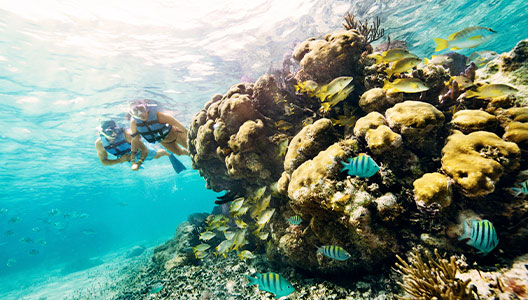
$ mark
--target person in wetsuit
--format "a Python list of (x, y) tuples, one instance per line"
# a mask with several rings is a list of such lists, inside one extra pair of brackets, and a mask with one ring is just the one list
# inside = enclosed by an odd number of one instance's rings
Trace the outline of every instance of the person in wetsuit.
[[(189, 155), (187, 149), (187, 128), (171, 115), (165, 112), (159, 111), (159, 106), (155, 103), (149, 103), (145, 98), (131, 103), (129, 112), (131, 116), (130, 127), (132, 134), (131, 153), (135, 153), (140, 145), (140, 136), (150, 143), (160, 142), (163, 147), (169, 151), (177, 155)], [(130, 161), (133, 163), (132, 168), (139, 168), (142, 162), (141, 160), (135, 161), (133, 156)], [(179, 162), (171, 159), (171, 163), (175, 164)]]

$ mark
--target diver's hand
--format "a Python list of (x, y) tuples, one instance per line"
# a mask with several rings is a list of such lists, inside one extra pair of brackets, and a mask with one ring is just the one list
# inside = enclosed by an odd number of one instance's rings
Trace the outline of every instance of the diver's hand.
[(132, 170), (135, 171), (139, 170), (140, 167), (143, 162), (143, 160), (142, 159), (138, 160), (139, 161), (133, 163), (131, 167)]

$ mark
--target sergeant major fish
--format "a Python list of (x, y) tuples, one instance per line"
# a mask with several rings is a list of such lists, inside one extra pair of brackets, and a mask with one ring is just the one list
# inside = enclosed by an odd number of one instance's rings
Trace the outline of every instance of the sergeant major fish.
[(326, 256), (333, 259), (337, 260), (342, 261), (349, 259), (351, 256), (348, 252), (341, 247), (340, 246), (332, 245), (328, 245), (326, 246), (322, 246), (317, 249), (317, 252), (321, 253)]
[(468, 225), (466, 221), (464, 221), (464, 231), (462, 235), (457, 240), (469, 239), (467, 244), (479, 250), (479, 253), (486, 255), (490, 252), (497, 246), (499, 241), (494, 227), (490, 221), (486, 220), (477, 221), (475, 220), (471, 220), (471, 226)]
[(515, 192), (515, 196), (518, 196), (522, 193), (526, 195), (528, 194), (528, 179), (520, 184), (520, 188), (514, 187), (510, 188)]
[(363, 178), (367, 178), (372, 176), (377, 173), (380, 169), (379, 165), (368, 155), (362, 155), (352, 158), (348, 158), (348, 163), (341, 161), (343, 167), (340, 172), (348, 171), (348, 174), (352, 176), (357, 176)]
[(254, 285), (258, 285), (259, 289), (263, 291), (269, 292), (275, 294), (275, 299), (286, 296), (290, 294), (295, 291), (295, 290), (291, 284), (279, 274), (272, 272), (266, 273), (258, 273), (254, 275), (257, 277), (253, 277), (246, 275), (250, 282), (249, 282), (248, 286)]

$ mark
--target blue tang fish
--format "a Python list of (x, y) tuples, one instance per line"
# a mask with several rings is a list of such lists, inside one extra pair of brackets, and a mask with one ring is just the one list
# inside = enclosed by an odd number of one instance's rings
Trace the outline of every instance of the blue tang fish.
[(472, 246), (485, 256), (490, 252), (497, 246), (499, 241), (494, 227), (490, 221), (486, 220), (477, 221), (475, 220), (471, 220), (471, 227), (464, 220), (464, 232), (458, 239), (460, 240), (465, 239), (469, 239), (467, 243), (468, 245)]
[(299, 216), (297, 215), (293, 215), (295, 216), (292, 216), (286, 219), (287, 222), (292, 225), (298, 225), (302, 222), (302, 218)]
[(321, 246), (316, 250), (326, 256), (336, 260), (343, 261), (349, 259), (351, 256), (348, 252), (341, 247), (339, 246), (331, 245), (327, 245), (329, 246)]
[(248, 286), (254, 285), (258, 285), (260, 290), (268, 292), (275, 294), (275, 299), (286, 296), (290, 294), (295, 291), (295, 290), (291, 284), (279, 274), (271, 272), (266, 273), (258, 273), (254, 275), (257, 277), (246, 276), (250, 281)]
[(351, 158), (348, 159), (348, 163), (341, 161), (341, 163), (343, 166), (341, 172), (348, 170), (348, 174), (354, 176), (354, 175), (359, 177), (366, 178), (371, 177), (379, 171), (380, 167), (370, 156), (366, 155), (361, 155), (351, 159)]
[(521, 195), (520, 194), (522, 193), (526, 195), (527, 193), (528, 195), (528, 179), (520, 184), (520, 188), (514, 187), (510, 188), (516, 193), (515, 196)]

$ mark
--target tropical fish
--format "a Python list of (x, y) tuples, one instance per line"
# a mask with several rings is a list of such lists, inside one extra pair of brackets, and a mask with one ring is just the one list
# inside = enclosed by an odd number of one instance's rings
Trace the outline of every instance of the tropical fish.
[(323, 86), (318, 89), (316, 95), (322, 102), (326, 100), (326, 99), (335, 95), (339, 93), (344, 89), (352, 82), (353, 78), (351, 77), (345, 76), (341, 76), (343, 77), (338, 77), (334, 79), (329, 83), (328, 84)]
[(235, 234), (234, 232), (230, 231), (226, 231), (225, 230), (224, 235), (227, 240), (232, 240), (234, 238)]
[(302, 222), (302, 218), (299, 216), (297, 215), (293, 215), (295, 216), (292, 216), (286, 219), (287, 222), (292, 225), (298, 225)]
[(41, 231), (39, 227), (33, 227), (32, 230), (34, 232), (40, 232)]
[(275, 122), (275, 127), (280, 131), (286, 131), (292, 128), (293, 126), (292, 124), (288, 122), (283, 120), (278, 120), (280, 121)]
[(416, 78), (404, 78), (402, 79), (396, 79), (392, 83), (387, 80), (384, 81), (384, 85), (382, 89), (392, 93), (397, 92), (413, 93), (424, 92), (430, 89), (420, 80)]
[(243, 230), (238, 230), (235, 234), (232, 245), (232, 250), (237, 250), (241, 247), (247, 244), (248, 244), (248, 242), (245, 237), (247, 232), (244, 228)]
[(34, 239), (32, 239), (28, 237), (24, 237), (20, 239), (20, 242), (31, 243), (35, 242), (32, 240)]
[(218, 246), (217, 244), (216, 250), (217, 250), (216, 254), (221, 254), (225, 257), (227, 257), (227, 253), (230, 249), (233, 244), (233, 240), (223, 240)]
[(262, 186), (262, 187), (258, 189), (254, 192), (253, 199), (254, 201), (255, 199), (255, 201), (260, 199), (264, 194), (266, 190), (267, 186)]
[(243, 196), (232, 201), (231, 205), (230, 206), (230, 212), (236, 212), (241, 208), (243, 204), (245, 199), (244, 200)]
[(237, 256), (242, 260), (251, 259), (255, 258), (255, 254), (254, 256), (253, 253), (248, 250), (244, 250), (237, 254)]
[(13, 217), (9, 219), (8, 222), (11, 223), (16, 223), (20, 221), (20, 217)]
[(12, 266), (17, 262), (16, 259), (12, 258), (11, 258), (7, 260), (6, 265), (7, 267), (11, 267)]
[(268, 195), (264, 198), (263, 198), (259, 201), (257, 203), (253, 208), (250, 213), (250, 215), (253, 219), (254, 218), (258, 215), (260, 215), (263, 211), (267, 209), (270, 203), (271, 199), (271, 195)]
[(154, 284), (151, 288), (148, 293), (150, 294), (154, 294), (159, 292), (164, 288), (163, 284), (158, 282), (159, 283)]
[(11, 236), (15, 234), (16, 233), (12, 230), (8, 230), (3, 233), (7, 236)]
[(230, 229), (230, 227), (225, 225), (220, 225), (222, 226), (219, 226), (215, 229), (222, 232), (223, 232), (229, 229)]
[(255, 235), (261, 240), (266, 240), (268, 238), (269, 234), (269, 232), (256, 232)]
[(36, 249), (32, 249), (29, 251), (29, 255), (30, 255), (34, 256), (39, 254), (39, 251)]
[(209, 246), (211, 245), (203, 243), (198, 245), (194, 247), (193, 248), (193, 252), (198, 252), (198, 251), (202, 252), (207, 250), (211, 247)]
[(286, 153), (288, 148), (289, 141), (287, 138), (283, 140), (278, 144), (278, 152), (277, 156), (280, 158), (284, 157)]
[(353, 116), (348, 117), (343, 115), (341, 115), (337, 117), (339, 118), (337, 119), (331, 119), (333, 124), (338, 126), (342, 126), (351, 127), (355, 125), (356, 121), (357, 121), (355, 117)]
[(468, 245), (472, 246), (485, 256), (490, 252), (497, 246), (499, 241), (494, 227), (490, 221), (486, 220), (477, 221), (475, 220), (471, 220), (471, 227), (464, 220), (464, 233), (457, 240), (469, 239), (467, 243)]
[(498, 53), (493, 51), (480, 51), (478, 52), (474, 52), (469, 56), (467, 60), (467, 64), (469, 64), (473, 61), (479, 68), (482, 67), (492, 60), (496, 58), (498, 55)]
[(295, 290), (291, 284), (279, 274), (271, 272), (266, 273), (258, 273), (254, 275), (257, 277), (253, 277), (246, 275), (250, 282), (249, 282), (248, 286), (257, 285), (260, 290), (272, 293), (275, 295), (275, 299), (286, 296), (290, 294), (295, 291)]
[(299, 82), (295, 85), (294, 86), (296, 92), (304, 93), (308, 95), (310, 97), (314, 97), (316, 92), (318, 88), (318, 84), (314, 81), (312, 80), (308, 80), (303, 82)]
[(257, 224), (260, 225), (264, 225), (268, 223), (275, 211), (275, 208), (272, 208), (265, 211), (261, 214), (257, 220)]
[(414, 57), (408, 57), (397, 61), (393, 63), (393, 64), (390, 69), (386, 69), (385, 71), (390, 78), (393, 75), (399, 74), (407, 71), (413, 68), (419, 64), (420, 62), (421, 64), (421, 59)]
[(317, 252), (321, 253), (326, 256), (333, 259), (337, 260), (342, 261), (349, 259), (351, 256), (348, 252), (341, 247), (339, 246), (331, 245), (327, 245), (329, 246), (324, 246), (318, 247)]
[(82, 233), (85, 235), (92, 235), (96, 234), (96, 231), (92, 229), (86, 229), (82, 230)]
[(348, 163), (341, 161), (342, 167), (341, 172), (348, 170), (348, 174), (352, 176), (357, 176), (363, 178), (367, 178), (372, 176), (378, 172), (380, 168), (378, 164), (368, 155), (362, 155), (352, 158), (347, 159)]
[(453, 59), (450, 57), (446, 55), (433, 55), (431, 59), (425, 58), (424, 59), (424, 63), (426, 64), (441, 65), (445, 65), (449, 64), (453, 62)]
[(215, 237), (217, 235), (214, 232), (210, 231), (204, 231), (206, 232), (202, 232), (199, 237), (200, 240), (207, 241)]
[(454, 80), (455, 81), (456, 81), (460, 89), (466, 89), (472, 86), (473, 86), (473, 82), (468, 78), (464, 76), (454, 76), (450, 78), (450, 79), (446, 84), (446, 86), (450, 86)]
[(242, 228), (242, 229), (247, 227), (248, 226), (247, 223), (246, 224), (243, 220), (239, 219), (235, 219), (235, 225), (236, 223), (237, 227)]
[(476, 97), (481, 99), (486, 98), (496, 98), (506, 96), (518, 92), (517, 88), (504, 84), (486, 84), (478, 87), (476, 91), (471, 90), (466, 92), (466, 98)]
[(435, 51), (440, 51), (447, 48), (454, 50), (473, 48), (491, 39), (496, 32), (490, 28), (478, 26), (469, 27), (457, 32), (450, 35), (447, 40), (439, 38), (434, 38), (436, 45)]
[(400, 48), (392, 48), (394, 49), (387, 50), (380, 54), (378, 53), (374, 53), (367, 56), (370, 58), (375, 58), (376, 60), (376, 64), (378, 64), (382, 62), (393, 62), (404, 58), (411, 57), (417, 57), (417, 56), (404, 49)]
[(44, 239), (39, 240), (39, 243), (42, 245), (46, 245), (47, 243), (48, 242)]
[(8, 213), (8, 209), (6, 208), (0, 208), (0, 214), (4, 214), (4, 215)]
[(195, 257), (198, 259), (202, 259), (206, 257), (207, 255), (208, 257), (208, 253), (204, 251), (198, 251), (194, 252)]
[(49, 216), (55, 216), (59, 214), (60, 214), (60, 210), (55, 208), (53, 209), (51, 209), (48, 213)]
[(515, 196), (517, 196), (521, 194), (522, 193), (526, 195), (527, 193), (528, 195), (528, 179), (520, 184), (520, 188), (514, 187), (510, 188), (515, 192)]

